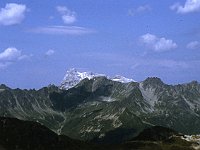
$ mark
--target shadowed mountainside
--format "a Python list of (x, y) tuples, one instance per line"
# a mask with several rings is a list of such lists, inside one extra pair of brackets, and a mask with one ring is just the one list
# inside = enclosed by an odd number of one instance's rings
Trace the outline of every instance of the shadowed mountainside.
[(10, 118), (0, 117), (0, 149), (3, 150), (95, 150), (127, 150), (133, 149), (136, 150), (148, 150), (152, 149), (157, 150), (193, 150), (192, 146), (194, 143), (183, 140), (179, 137), (175, 137), (177, 134), (177, 132), (167, 128), (157, 126), (150, 128), (146, 129), (137, 137), (130, 141), (128, 141), (122, 144), (102, 145), (93, 144), (71, 139), (63, 135), (59, 136), (47, 128), (40, 124), (35, 122), (27, 121), (22, 121), (14, 118)]

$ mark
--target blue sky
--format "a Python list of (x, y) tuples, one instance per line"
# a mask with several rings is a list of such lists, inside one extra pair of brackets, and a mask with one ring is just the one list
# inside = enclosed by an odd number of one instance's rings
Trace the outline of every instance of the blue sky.
[(66, 0), (58, 0), (54, 1), (46, 0), (0, 0), (0, 83), (3, 83), (14, 88), (39, 88), (51, 84), (59, 85), (63, 78), (66, 72), (70, 68), (77, 68), (83, 71), (91, 71), (99, 73), (103, 73), (111, 76), (119, 74), (137, 81), (141, 81), (150, 76), (155, 76), (159, 77), (165, 82), (169, 84), (185, 83), (194, 80), (200, 81), (200, 0), (162, 0), (158, 1), (152, 0), (125, 0), (78, 0), (74, 1)]

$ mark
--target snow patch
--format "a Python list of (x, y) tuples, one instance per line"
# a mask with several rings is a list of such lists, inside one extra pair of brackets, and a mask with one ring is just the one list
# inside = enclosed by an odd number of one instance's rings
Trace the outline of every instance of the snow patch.
[(5, 89), (0, 89), (0, 93), (1, 92), (5, 91)]
[[(113, 114), (101, 115), (96, 116), (94, 119), (97, 119), (98, 121), (107, 120), (112, 120), (112, 124), (114, 128), (117, 128), (121, 126), (122, 124), (122, 123), (119, 119), (119, 114), (117, 113)], [(123, 108), (120, 112), (122, 113), (124, 111)]]
[(100, 99), (101, 101), (108, 102), (112, 102), (117, 101), (117, 100), (111, 97), (107, 97), (101, 96)]
[(111, 80), (123, 83), (135, 82), (137, 82), (132, 79), (129, 79), (119, 75), (114, 76), (116, 77), (110, 78)]
[(87, 133), (94, 132), (100, 132), (101, 130), (101, 129), (93, 127), (94, 126), (90, 126), (86, 128), (83, 128), (80, 133), (89, 132)]

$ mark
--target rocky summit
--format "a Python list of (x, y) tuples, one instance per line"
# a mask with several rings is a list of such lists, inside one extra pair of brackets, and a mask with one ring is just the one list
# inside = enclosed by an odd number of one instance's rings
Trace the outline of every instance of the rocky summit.
[[(74, 74), (70, 74), (71, 79), (60, 86), (51, 85), (38, 90), (32, 89), (12, 89), (4, 85), (0, 85), (0, 116), (5, 117), (12, 117), (24, 120), (39, 122), (58, 134), (63, 134), (71, 138), (99, 143), (117, 143), (126, 141), (132, 139), (140, 133), (144, 129), (154, 126), (161, 126), (173, 129), (184, 134), (200, 134), (200, 84), (195, 81), (186, 84), (168, 85), (162, 82), (161, 79), (154, 77), (148, 78), (141, 82), (137, 82), (130, 80), (127, 82), (116, 81), (106, 76), (98, 76), (91, 74), (91, 78), (79, 76), (77, 80), (77, 72)], [(70, 87), (64, 88), (60, 88), (65, 86), (69, 83)], [(74, 79), (76, 84), (72, 84)]]

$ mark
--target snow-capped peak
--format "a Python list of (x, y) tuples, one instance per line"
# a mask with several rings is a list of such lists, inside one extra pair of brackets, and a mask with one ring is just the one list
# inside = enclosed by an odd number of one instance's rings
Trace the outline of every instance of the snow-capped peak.
[(62, 89), (66, 89), (66, 90), (75, 86), (76, 85), (82, 80), (86, 78), (90, 79), (89, 80), (95, 77), (104, 76), (106, 76), (102, 74), (98, 74), (90, 72), (80, 72), (76, 70), (78, 69), (73, 68), (69, 70), (68, 70), (65, 76), (64, 77), (60, 87)]
[(113, 77), (109, 77), (103, 74), (99, 74), (91, 72), (80, 72), (76, 70), (78, 69), (73, 68), (71, 69), (69, 69), (64, 77), (60, 87), (61, 89), (65, 89), (66, 90), (71, 88), (75, 86), (81, 81), (86, 78), (90, 79), (89, 80), (95, 77), (98, 77), (103, 76), (111, 80), (123, 83), (134, 82), (134, 80), (133, 79), (129, 79), (119, 75), (117, 75)]

